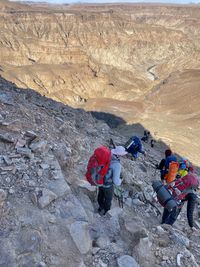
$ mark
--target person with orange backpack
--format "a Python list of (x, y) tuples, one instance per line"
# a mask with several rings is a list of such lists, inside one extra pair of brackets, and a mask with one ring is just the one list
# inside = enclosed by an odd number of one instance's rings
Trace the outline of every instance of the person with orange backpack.
[(101, 214), (105, 215), (108, 210), (110, 210), (113, 196), (113, 185), (120, 186), (122, 181), (120, 178), (121, 168), (120, 157), (128, 154), (123, 146), (117, 146), (110, 151), (107, 147), (101, 146), (95, 150), (88, 163), (86, 177), (88, 181), (89, 181), (91, 185), (95, 185), (99, 187), (98, 198), (98, 202), (99, 206), (98, 211)]
[[(178, 172), (178, 166), (177, 159), (175, 155), (173, 155), (172, 151), (170, 149), (166, 149), (165, 152), (165, 158), (164, 158), (160, 161), (159, 165), (155, 166), (158, 167), (156, 168), (160, 170), (161, 178), (162, 181), (166, 180), (167, 182), (171, 180), (175, 179), (176, 175), (175, 170), (176, 168)], [(173, 176), (175, 177), (170, 177), (169, 178), (171, 170), (173, 172)], [(170, 165), (172, 162), (174, 163), (170, 166)], [(175, 165), (174, 162), (175, 163), (176, 161), (176, 164)], [(173, 166), (172, 165), (174, 164)]]

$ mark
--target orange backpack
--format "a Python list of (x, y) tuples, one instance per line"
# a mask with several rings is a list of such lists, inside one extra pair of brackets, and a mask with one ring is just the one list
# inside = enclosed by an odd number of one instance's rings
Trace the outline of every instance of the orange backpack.
[(177, 162), (172, 161), (171, 163), (170, 161), (168, 173), (164, 176), (164, 178), (167, 184), (168, 184), (175, 180), (176, 178), (177, 173), (179, 168), (179, 163)]

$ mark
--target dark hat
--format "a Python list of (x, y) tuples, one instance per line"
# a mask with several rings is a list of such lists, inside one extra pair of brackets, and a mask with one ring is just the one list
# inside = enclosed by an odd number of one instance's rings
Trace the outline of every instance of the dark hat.
[(167, 157), (172, 155), (172, 151), (170, 149), (166, 149), (168, 150), (165, 150), (165, 156)]

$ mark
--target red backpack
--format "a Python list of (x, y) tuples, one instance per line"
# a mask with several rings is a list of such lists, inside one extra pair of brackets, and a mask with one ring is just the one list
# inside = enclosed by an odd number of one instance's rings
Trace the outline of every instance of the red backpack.
[[(175, 184), (172, 188), (168, 188), (172, 190), (172, 193), (176, 200), (180, 200), (184, 199), (184, 198), (187, 194), (188, 193), (192, 192), (193, 190), (198, 188), (199, 184), (199, 180), (197, 176), (196, 175), (192, 173), (188, 173), (187, 175), (183, 177), (176, 180), (175, 179)], [(176, 189), (180, 190), (179, 191), (179, 193), (177, 193)]]
[(108, 148), (104, 146), (101, 146), (96, 149), (95, 150), (93, 154), (90, 158), (87, 167), (86, 178), (91, 185), (102, 186), (104, 183), (104, 178), (106, 174), (108, 171), (111, 159), (111, 152)]

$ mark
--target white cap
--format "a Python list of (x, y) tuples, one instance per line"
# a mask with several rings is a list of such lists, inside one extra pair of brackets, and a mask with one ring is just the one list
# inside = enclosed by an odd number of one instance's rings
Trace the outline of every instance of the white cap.
[(126, 152), (125, 148), (122, 146), (116, 146), (116, 148), (111, 150), (112, 154), (119, 156), (123, 156), (127, 154), (129, 152)]

